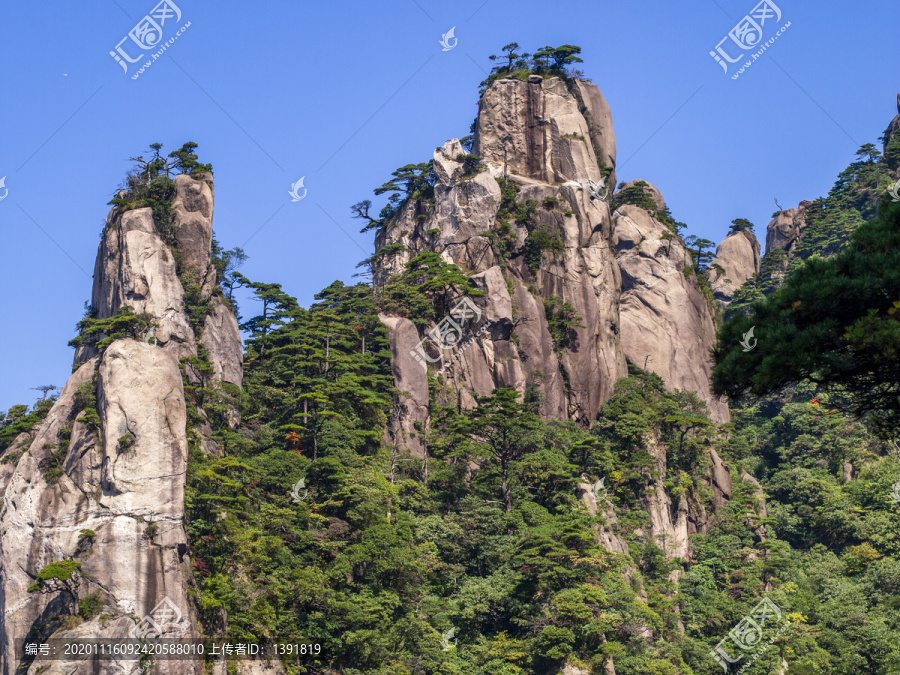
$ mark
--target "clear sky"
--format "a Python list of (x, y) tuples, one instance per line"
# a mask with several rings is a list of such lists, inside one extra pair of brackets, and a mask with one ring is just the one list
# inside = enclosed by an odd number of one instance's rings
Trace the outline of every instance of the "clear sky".
[[(403, 164), (428, 160), (434, 148), (450, 138), (466, 135), (476, 113), (478, 85), (492, 64), (486, 57), (511, 40), (528, 50), (567, 43), (583, 47), (583, 72), (601, 88), (611, 107), (618, 144), (618, 179), (644, 178), (660, 188), (675, 217), (688, 224), (688, 232), (720, 241), (734, 217), (750, 218), (762, 240), (777, 198), (784, 208), (825, 193), (861, 143), (876, 141), (894, 115), (900, 85), (897, 0), (868, 0), (864, 3), (777, 0), (781, 20), (772, 15), (762, 27), (765, 42), (789, 20), (791, 26), (735, 81), (708, 55), (756, 5), (754, 0), (709, 0), (640, 2), (497, 0), (394, 0), (387, 2), (256, 2), (176, 0), (182, 18), (172, 15), (161, 27), (166, 41), (189, 21), (190, 25), (136, 81), (108, 54), (118, 46), (133, 59), (140, 51), (128, 35), (157, 0), (97, 0), (89, 2), (4, 3), (0, 20), (0, 176), (6, 183), (0, 190), (0, 354), (0, 410), (38, 398), (33, 386), (64, 383), (71, 370), (72, 349), (66, 346), (90, 296), (92, 269), (108, 201), (135, 156), (158, 140), (169, 151), (190, 140), (199, 143), (200, 160), (214, 164), (216, 187), (214, 230), (225, 247), (243, 245), (250, 258), (243, 272), (254, 280), (280, 283), (304, 304), (335, 279), (352, 281), (356, 263), (372, 252), (372, 233), (361, 234), (348, 209)], [(304, 200), (291, 202), (289, 187), (304, 176)], [(452, 26), (458, 42), (446, 52), (438, 41)], [(721, 48), (732, 58), (740, 51), (729, 37)]]

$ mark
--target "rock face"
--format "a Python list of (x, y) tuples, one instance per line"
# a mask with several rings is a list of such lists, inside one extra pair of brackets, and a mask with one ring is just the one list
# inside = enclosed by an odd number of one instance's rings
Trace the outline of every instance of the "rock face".
[(806, 216), (807, 208), (812, 202), (802, 200), (796, 209), (790, 208), (780, 212), (775, 217), (767, 226), (766, 241), (766, 255), (776, 249), (782, 249), (790, 254), (796, 243), (800, 238), (806, 225)]
[[(196, 637), (187, 592), (191, 576), (184, 522), (184, 495), (188, 448), (186, 403), (180, 359), (197, 355), (197, 339), (185, 306), (184, 285), (195, 284), (211, 307), (200, 342), (208, 348), (214, 373), (209, 383), (189, 368), (184, 375), (209, 387), (215, 380), (241, 385), (241, 342), (234, 316), (214, 292), (218, 284), (210, 259), (212, 204), (211, 176), (176, 178), (176, 246), (184, 265), (179, 279), (174, 251), (160, 235), (149, 208), (111, 211), (99, 246), (91, 301), (98, 318), (113, 316), (124, 304), (155, 317), (154, 340), (117, 339), (101, 353), (94, 347), (79, 347), (75, 356), (77, 367), (30, 444), (13, 443), (22, 452), (5, 486), (0, 514), (0, 600), (4, 606), (0, 630), (0, 673), (11, 674), (20, 665), (12, 642), (32, 632), (40, 636), (129, 637), (145, 616), (155, 619), (167, 637)], [(79, 597), (95, 592), (103, 603), (104, 625), (96, 617), (67, 630), (50, 617), (71, 612), (66, 595), (26, 592), (40, 570), (50, 563), (71, 558), (82, 564)], [(198, 662), (158, 661), (156, 673), (199, 673)], [(93, 673), (89, 663), (57, 661), (52, 672)], [(107, 662), (105, 673), (138, 673), (137, 661)], [(160, 622), (160, 608), (172, 610), (171, 620)]]
[(735, 293), (747, 279), (760, 270), (760, 244), (751, 230), (743, 229), (731, 233), (717, 246), (716, 256), (707, 270), (708, 276), (717, 306), (721, 310), (729, 305)]
[[(683, 271), (692, 269), (691, 257), (678, 237), (648, 211), (628, 204), (610, 213), (610, 201), (615, 183), (615, 141), (609, 109), (598, 89), (591, 83), (533, 76), (526, 82), (510, 78), (492, 82), (480, 101), (472, 149), (483, 165), (473, 169), (459, 140), (450, 140), (434, 152), (434, 200), (408, 200), (376, 235), (376, 250), (400, 251), (379, 258), (373, 269), (376, 284), (383, 284), (417, 254), (432, 251), (464, 270), (481, 293), (450, 311), (450, 316), (420, 335), (412, 321), (402, 316), (381, 316), (389, 332), (395, 382), (399, 390), (387, 439), (397, 451), (408, 452), (427, 462), (427, 450), (420, 430), (428, 430), (428, 373), (437, 376), (436, 397), (469, 408), (497, 387), (514, 387), (539, 408), (542, 416), (589, 425), (631, 363), (658, 373), (669, 388), (694, 391), (707, 403), (714, 421), (729, 421), (727, 404), (710, 393), (710, 351), (715, 341), (714, 309), (700, 292), (698, 282)], [(673, 500), (661, 478), (647, 489), (644, 506), (651, 515), (648, 534), (672, 558), (690, 558), (689, 534), (706, 530), (708, 517), (701, 499), (694, 492)], [(604, 518), (596, 529), (597, 541), (610, 551), (627, 555), (627, 545), (617, 532), (615, 511), (605, 499), (599, 505), (586, 476), (575, 492), (590, 513)], [(733, 247), (744, 257), (733, 256), (737, 284), (758, 268), (759, 244), (742, 234), (722, 247), (723, 255)], [(729, 471), (714, 460), (708, 483), (723, 504), (731, 490)], [(550, 335), (562, 303), (568, 303), (579, 318), (566, 334)], [(559, 244), (528, 260), (529, 243), (535, 231), (544, 231)], [(659, 441), (651, 450), (661, 477), (666, 473), (666, 450)], [(666, 208), (661, 192), (649, 184), (644, 189), (660, 213)], [(533, 206), (533, 217), (516, 220), (515, 204)]]
[[(611, 392), (615, 380), (625, 375), (625, 361), (617, 338), (619, 278), (611, 244), (612, 228), (605, 185), (614, 162), (615, 144), (608, 107), (594, 85), (582, 82), (570, 86), (557, 77), (531, 82), (502, 78), (491, 85), (480, 100), (473, 150), (483, 158), (484, 169), (467, 176), (458, 156), (465, 153), (457, 140), (451, 140), (433, 154), (437, 180), (433, 205), (410, 201), (376, 237), (376, 248), (401, 243), (410, 250), (383, 261), (375, 271), (376, 281), (401, 271), (405, 263), (420, 251), (436, 250), (446, 260), (468, 270), (487, 295), (475, 299), (481, 315), (478, 330), (489, 320), (487, 328), (451, 361), (455, 351), (443, 350), (432, 367), (441, 370), (449, 391), (460, 391), (464, 405), (474, 405), (474, 395), (487, 395), (494, 387), (513, 387), (523, 392), (534, 390), (545, 417), (572, 418), (588, 423)], [(537, 206), (532, 226), (551, 231), (563, 250), (543, 253), (539, 267), (532, 272), (524, 260), (524, 246), (531, 230), (523, 223), (512, 223), (513, 255), (504, 257), (496, 243), (497, 215), (501, 204), (500, 179), (518, 186), (518, 201), (534, 200)], [(568, 302), (583, 320), (572, 330), (566, 346), (553, 344), (544, 303), (552, 301), (558, 307)], [(421, 369), (410, 353), (397, 355)], [(406, 365), (395, 365), (395, 371), (408, 372)]]
[(729, 421), (727, 402), (712, 395), (709, 384), (712, 370), (710, 351), (715, 343), (715, 327), (711, 308), (698, 289), (695, 280), (686, 277), (685, 271), (692, 268), (691, 256), (677, 237), (671, 237), (671, 231), (644, 209), (633, 205), (623, 205), (613, 215), (617, 239), (618, 263), (622, 279), (622, 293), (620, 307), (620, 335), (622, 348), (628, 362), (659, 374), (670, 388), (696, 392), (709, 406), (712, 419), (718, 422)]

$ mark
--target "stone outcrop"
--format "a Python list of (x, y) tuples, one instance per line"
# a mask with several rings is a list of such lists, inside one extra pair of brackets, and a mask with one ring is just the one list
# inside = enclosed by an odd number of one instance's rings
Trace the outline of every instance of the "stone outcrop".
[(717, 306), (721, 311), (730, 304), (735, 292), (754, 274), (760, 271), (760, 245), (753, 232), (747, 229), (741, 229), (730, 233), (717, 247), (716, 255), (706, 271)]
[(595, 526), (598, 541), (606, 549), (613, 552), (628, 555), (629, 551), (627, 543), (618, 533), (618, 522), (614, 507), (604, 493), (597, 494), (592, 484), (582, 477), (583, 481), (576, 484), (576, 497), (581, 501), (592, 516), (600, 516), (604, 522)]
[(622, 190), (635, 186), (638, 182), (642, 183), (642, 191), (653, 203), (656, 210), (660, 213), (664, 212), (666, 204), (661, 192), (658, 188), (646, 181), (638, 179), (634, 179), (622, 185)]
[(797, 208), (790, 208), (779, 212), (767, 226), (766, 241), (766, 255), (776, 249), (781, 249), (790, 254), (801, 236), (806, 226), (806, 214), (808, 206), (813, 203), (809, 201), (801, 201)]
[[(196, 637), (188, 591), (191, 573), (184, 523), (184, 496), (188, 451), (187, 412), (181, 359), (197, 356), (198, 341), (208, 348), (213, 374), (209, 381), (189, 367), (183, 372), (188, 379), (210, 387), (216, 380), (241, 385), (241, 342), (234, 316), (216, 292), (216, 272), (210, 261), (213, 182), (210, 176), (176, 178), (174, 247), (160, 233), (149, 208), (110, 211), (96, 260), (92, 303), (96, 318), (112, 317), (123, 305), (152, 315), (156, 329), (144, 339), (118, 339), (101, 351), (85, 345), (76, 350), (76, 368), (48, 415), (31, 437), (17, 440), (10, 449), (22, 454), (7, 473), (0, 519), (0, 600), (4, 606), (0, 633), (0, 673), (11, 673), (22, 664), (16, 660), (13, 641), (31, 633), (36, 637), (129, 637), (163, 602), (175, 615), (160, 625), (166, 637)], [(82, 564), (79, 596), (96, 593), (103, 604), (103, 623), (96, 617), (69, 629), (51, 617), (71, 612), (66, 595), (27, 592), (39, 571), (48, 564), (72, 558)], [(196, 285), (210, 309), (202, 336), (195, 335), (185, 302), (185, 285)], [(158, 661), (156, 673), (199, 673), (199, 662)], [(89, 663), (57, 661), (52, 672), (93, 673)], [(105, 673), (138, 673), (138, 661), (106, 662)]]
[(618, 263), (622, 279), (622, 295), (619, 309), (621, 346), (628, 362), (661, 376), (669, 388), (694, 391), (706, 402), (715, 421), (726, 422), (729, 418), (727, 403), (710, 392), (712, 366), (710, 351), (715, 343), (715, 327), (712, 310), (691, 276), (692, 263), (691, 256), (679, 239), (663, 224), (641, 207), (625, 204), (613, 214), (617, 239)]
[[(470, 273), (487, 294), (474, 300), (490, 327), (465, 347), (451, 363), (452, 352), (430, 351), (449, 391), (460, 391), (465, 405), (474, 405), (474, 396), (489, 394), (494, 387), (532, 388), (538, 394), (544, 417), (575, 418), (587, 424), (610, 394), (615, 380), (625, 375), (625, 361), (619, 345), (617, 306), (620, 282), (611, 244), (612, 229), (605, 183), (614, 164), (615, 143), (608, 107), (594, 85), (582, 82), (571, 86), (556, 77), (525, 82), (510, 78), (493, 83), (481, 98), (472, 152), (482, 156), (483, 169), (467, 176), (459, 156), (465, 153), (456, 139), (435, 150), (434, 162), (436, 178), (434, 204), (409, 201), (376, 237), (376, 249), (398, 243), (410, 249), (380, 263), (374, 273), (378, 281), (398, 272), (418, 252), (433, 250)], [(524, 223), (510, 223), (513, 254), (505, 258), (496, 244), (497, 215), (502, 200), (498, 178), (518, 185), (518, 202), (536, 201), (534, 225), (550, 230), (561, 244), (561, 252), (545, 252), (535, 273), (525, 264), (523, 252), (530, 231)], [(582, 319), (572, 330), (566, 347), (555, 346), (549, 330), (545, 303), (557, 298), (555, 304), (569, 303)], [(398, 357), (413, 360), (409, 353)]]

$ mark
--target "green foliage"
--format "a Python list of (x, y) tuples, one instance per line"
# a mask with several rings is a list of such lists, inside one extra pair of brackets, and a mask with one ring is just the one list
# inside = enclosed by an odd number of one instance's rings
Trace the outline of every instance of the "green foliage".
[(647, 211), (655, 218), (666, 226), (676, 237), (681, 230), (685, 228), (685, 224), (674, 220), (667, 204), (661, 212), (652, 197), (650, 191), (644, 189), (650, 187), (646, 181), (639, 180), (630, 185), (620, 182), (618, 191), (612, 196), (610, 208), (612, 212), (626, 204), (635, 205)]
[[(366, 221), (365, 226), (359, 231), (364, 233), (372, 229), (381, 229), (409, 202), (429, 202), (433, 201), (436, 178), (433, 167), (433, 160), (423, 163), (406, 165), (392, 172), (392, 178), (374, 190), (376, 196), (388, 194), (387, 202), (381, 210), (377, 219), (369, 215), (372, 204), (371, 200), (364, 200), (355, 204), (351, 208), (354, 217)], [(473, 171), (477, 170), (481, 158), (474, 155), (463, 155), (463, 161), (471, 165)]]
[(688, 235), (684, 240), (686, 247), (691, 254), (694, 268), (698, 273), (703, 271), (715, 257), (713, 250), (716, 245), (713, 241), (693, 235)]
[(240, 247), (224, 251), (213, 233), (211, 248), (211, 261), (216, 270), (219, 288), (231, 306), (236, 316), (240, 319), (237, 302), (233, 296), (235, 290), (243, 287), (242, 278), (238, 271), (249, 257)]
[(883, 158), (889, 170), (895, 172), (900, 166), (900, 134), (895, 131), (891, 137), (885, 149)]
[(457, 155), (456, 160), (463, 163), (463, 178), (470, 178), (487, 168), (487, 165), (482, 162), (483, 157), (469, 153)]
[(12, 406), (8, 411), (0, 412), (0, 453), (5, 452), (19, 434), (31, 432), (47, 415), (55, 402), (55, 396), (35, 402), (30, 411), (26, 405), (21, 404)]
[[(900, 281), (900, 204), (886, 202), (877, 219), (856, 229), (847, 249), (830, 259), (811, 258), (800, 267), (765, 301), (753, 305), (749, 316), (736, 315), (723, 326), (715, 352), (716, 364), (713, 381), (716, 390), (737, 398), (745, 394), (766, 395), (788, 383), (809, 380), (840, 391), (849, 409), (859, 415), (870, 415), (874, 424), (888, 433), (900, 427), (900, 375), (895, 367), (900, 334)], [(753, 327), (761, 348), (744, 352), (739, 344), (741, 336)]]
[(485, 292), (475, 288), (465, 273), (454, 264), (446, 262), (438, 253), (426, 251), (418, 254), (407, 262), (402, 273), (393, 276), (385, 285), (379, 298), (375, 301), (375, 305), (380, 312), (411, 318), (418, 326), (423, 327), (431, 321), (438, 321), (449, 312), (462, 296), (481, 296)]
[(66, 440), (58, 446), (51, 446), (52, 451), (45, 460), (41, 463), (42, 469), (42, 475), (47, 483), (52, 485), (57, 483), (65, 472), (64, 466), (68, 448), (68, 441)]
[[(513, 42), (506, 45), (502, 48), (503, 55), (490, 55), (489, 60), (501, 63), (493, 67), (487, 79), (481, 82), (479, 94), (483, 93), (490, 84), (497, 79), (508, 77), (515, 77), (526, 82), (529, 75), (536, 74), (546, 78), (556, 76), (567, 80), (570, 74), (569, 67), (584, 61), (577, 55), (581, 53), (581, 47), (571, 45), (564, 45), (557, 47), (546, 46), (540, 49), (536, 50), (534, 54), (524, 53), (518, 53), (519, 47), (518, 43)], [(573, 71), (572, 75), (583, 77), (581, 71)]]
[[(430, 251), (417, 255), (379, 289), (333, 283), (306, 310), (278, 285), (240, 281), (252, 291), (257, 314), (242, 324), (248, 333), (243, 391), (185, 387), (203, 406), (224, 456), (206, 455), (196, 439), (190, 443), (186, 499), (186, 525), (204, 635), (265, 643), (296, 640), (323, 644), (322, 656), (303, 656), (295, 665), (300, 672), (510, 674), (558, 673), (566, 664), (595, 672), (680, 674), (721, 672), (708, 654), (766, 595), (793, 623), (745, 673), (778, 672), (784, 657), (792, 673), (889, 673), (900, 654), (896, 599), (900, 591), (900, 536), (890, 495), (900, 476), (894, 448), (839, 411), (850, 395), (845, 389), (828, 395), (806, 385), (786, 386), (753, 406), (732, 406), (732, 423), (716, 426), (696, 393), (669, 390), (659, 376), (631, 366), (589, 428), (543, 417), (542, 373), (530, 373), (525, 393), (500, 388), (467, 404), (432, 377), (428, 424), (414, 424), (421, 455), (396, 451), (388, 442), (403, 399), (396, 398), (386, 330), (376, 316), (380, 311), (406, 316), (421, 328), (439, 320), (464, 294), (476, 294), (465, 273)], [(494, 248), (513, 256), (518, 226), (538, 233), (537, 203), (517, 201), (518, 186), (500, 179), (501, 207), (492, 236)], [(672, 517), (708, 528), (691, 535), (691, 560), (674, 559), (666, 537), (655, 537), (649, 510), (668, 508)], [(892, 238), (893, 223), (876, 236), (859, 229), (875, 282), (851, 287), (861, 293), (893, 279), (885, 270), (900, 267), (883, 244)], [(574, 308), (551, 296), (544, 307), (555, 345), (577, 351)], [(792, 271), (786, 259), (773, 258), (750, 286), (760, 298)], [(724, 499), (710, 478), (713, 448), (726, 460), (733, 486)], [(584, 489), (602, 478), (607, 492), (592, 516)], [(614, 555), (601, 544), (600, 528), (624, 541), (628, 553)], [(878, 341), (878, 331), (866, 323), (845, 339)], [(665, 209), (660, 215), (675, 239), (680, 226)], [(459, 643), (445, 652), (440, 639), (452, 628)], [(241, 426), (231, 427), (228, 406), (240, 406)], [(504, 62), (514, 69), (519, 47), (510, 43)], [(875, 318), (894, 322), (891, 302)], [(756, 482), (766, 496), (766, 518)], [(767, 335), (757, 328), (761, 352)], [(783, 355), (771, 367), (787, 367)], [(204, 422), (195, 412), (188, 425)]]
[(518, 184), (506, 178), (496, 178), (501, 191), (501, 202), (495, 220), (495, 230), (486, 234), (492, 239), (492, 247), (495, 253), (503, 262), (512, 256), (516, 247), (517, 235), (516, 228), (521, 225), (531, 230), (534, 226), (534, 220), (538, 204), (532, 198), (519, 203), (517, 196), (521, 188)]
[(152, 314), (144, 313), (135, 313), (131, 306), (123, 305), (113, 316), (103, 319), (98, 319), (92, 312), (77, 323), (78, 336), (69, 341), (69, 346), (78, 347), (86, 345), (94, 347), (102, 351), (116, 340), (126, 338), (139, 339), (154, 326)]
[(577, 333), (574, 328), (585, 328), (580, 322), (584, 319), (576, 314), (575, 309), (569, 302), (563, 302), (557, 295), (543, 301), (548, 327), (554, 346), (558, 351), (575, 345)]
[(39, 591), (43, 593), (55, 592), (61, 590), (66, 590), (74, 594), (74, 589), (76, 585), (76, 580), (81, 574), (82, 563), (69, 559), (49, 563), (36, 575), (35, 582), (26, 589), (30, 593)]
[(178, 150), (171, 152), (168, 156), (173, 159), (172, 165), (176, 171), (199, 178), (201, 174), (212, 173), (213, 169), (211, 164), (204, 164), (197, 161), (198, 157), (195, 151), (198, 146), (195, 142), (187, 142)]
[(554, 233), (544, 226), (539, 226), (528, 234), (525, 243), (524, 259), (527, 266), (532, 275), (536, 277), (537, 273), (540, 268), (543, 257), (543, 253), (547, 251), (555, 253), (560, 253), (565, 251), (565, 246), (562, 240)]
[(150, 158), (145, 160), (143, 155), (130, 158), (136, 165), (126, 175), (124, 182), (115, 196), (108, 203), (117, 206), (121, 212), (136, 208), (150, 207), (158, 232), (169, 245), (175, 245), (175, 214), (172, 202), (176, 194), (175, 183), (171, 176), (181, 174), (191, 175), (197, 179), (203, 179), (207, 173), (212, 173), (212, 165), (199, 163), (195, 152), (197, 143), (187, 142), (180, 149), (169, 154), (167, 159), (161, 155), (162, 144), (154, 143), (149, 146), (151, 153)]
[(79, 601), (79, 614), (83, 619), (90, 620), (100, 612), (105, 604), (98, 592), (92, 592)]

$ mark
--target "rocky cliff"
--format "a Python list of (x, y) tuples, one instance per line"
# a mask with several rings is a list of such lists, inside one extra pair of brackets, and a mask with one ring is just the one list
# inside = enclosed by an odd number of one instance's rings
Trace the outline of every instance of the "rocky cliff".
[[(210, 386), (219, 380), (241, 385), (242, 351), (236, 320), (217, 292), (216, 272), (210, 261), (213, 206), (212, 178), (207, 175), (176, 177), (173, 202), (175, 242), (167, 243), (149, 208), (112, 209), (106, 222), (96, 261), (92, 301), (95, 319), (110, 318), (126, 305), (152, 316), (154, 328), (141, 339), (122, 338), (104, 347), (80, 345), (75, 355), (76, 368), (49, 414), (26, 447), (16, 442), (6, 453), (21, 451), (7, 478), (0, 515), (0, 600), (4, 609), (0, 626), (0, 672), (7, 674), (27, 665), (16, 660), (15, 645), (28, 635), (35, 637), (128, 637), (146, 628), (151, 617), (166, 637), (195, 636), (188, 597), (190, 563), (184, 526), (184, 496), (189, 437), (184, 381)], [(76, 595), (95, 599), (103, 608), (83, 622), (64, 621), (73, 610), (67, 593), (42, 594), (28, 591), (45, 565), (71, 559), (81, 564)], [(197, 673), (196, 662), (159, 661), (157, 673)], [(205, 345), (212, 376), (182, 360), (198, 357), (198, 344)], [(105, 662), (104, 673), (138, 672), (138, 661)], [(89, 663), (56, 661), (51, 672), (91, 672)], [(203, 325), (201, 337), (191, 326)]]
[[(480, 99), (472, 150), (480, 162), (474, 169), (459, 141), (450, 140), (434, 152), (434, 201), (410, 199), (376, 236), (376, 249), (399, 252), (383, 257), (373, 272), (381, 284), (419, 253), (432, 251), (463, 269), (483, 294), (471, 298), (474, 309), (455, 317), (462, 335), (447, 345), (432, 330), (420, 335), (410, 318), (382, 315), (391, 339), (392, 366), (399, 391), (388, 437), (395, 446), (424, 459), (429, 421), (429, 373), (439, 376), (431, 395), (469, 407), (497, 387), (514, 387), (539, 406), (543, 416), (589, 425), (630, 363), (659, 374), (669, 388), (695, 391), (707, 404), (714, 421), (729, 421), (728, 404), (710, 394), (710, 350), (715, 342), (714, 308), (693, 276), (691, 255), (675, 232), (659, 218), (666, 208), (661, 192), (648, 183), (643, 189), (650, 202), (611, 209), (615, 176), (615, 139), (609, 107), (595, 84), (532, 76), (527, 81), (511, 78), (495, 80)], [(660, 479), (649, 491), (644, 504), (651, 516), (648, 533), (670, 557), (689, 558), (688, 534), (706, 530), (709, 515), (693, 493), (673, 500)], [(708, 482), (722, 505), (730, 492), (730, 476), (714, 452)], [(611, 505), (605, 506), (607, 526), (598, 529), (598, 539), (611, 551), (624, 552)], [(566, 303), (577, 318), (562, 335), (553, 322)], [(585, 482), (578, 492), (591, 514), (600, 507)], [(534, 255), (534, 243), (539, 236), (558, 242)], [(737, 284), (747, 277), (744, 257), (735, 260)], [(652, 450), (662, 476), (666, 474), (664, 448)], [(741, 235), (751, 249), (750, 266), (758, 266), (758, 244)]]
[(724, 422), (730, 420), (726, 401), (712, 395), (709, 388), (712, 365), (709, 354), (715, 343), (714, 310), (700, 292), (693, 277), (691, 256), (679, 238), (672, 236), (671, 230), (646, 210), (634, 205), (626, 204), (615, 211), (614, 217), (619, 266), (622, 280), (622, 293), (620, 307), (620, 342), (628, 362), (659, 374), (670, 388), (696, 392), (708, 404), (712, 420)]
[[(460, 391), (467, 406), (496, 387), (532, 388), (539, 396), (544, 416), (590, 422), (618, 379), (625, 375), (625, 360), (618, 338), (620, 280), (614, 254), (608, 183), (615, 158), (615, 144), (608, 107), (598, 89), (581, 81), (570, 86), (558, 78), (533, 77), (528, 82), (503, 78), (488, 88), (480, 102), (473, 149), (482, 159), (482, 169), (467, 175), (460, 157), (465, 154), (458, 140), (450, 141), (433, 153), (436, 181), (434, 203), (411, 202), (377, 235), (376, 248), (401, 243), (408, 249), (380, 267), (383, 275), (395, 273), (418, 252), (434, 250), (469, 273), (486, 293), (477, 303), (491, 326), (452, 361), (450, 352), (442, 354), (434, 369), (443, 367), (448, 390)], [(497, 243), (497, 230), (508, 217), (501, 213), (501, 185), (515, 190), (517, 203), (533, 202), (535, 215), (530, 223), (513, 222), (508, 236), (514, 255), (505, 255)], [(555, 345), (548, 324), (548, 302), (569, 303), (581, 320), (567, 338), (568, 346)], [(538, 267), (529, 268), (522, 253), (538, 228), (556, 242), (555, 251), (541, 251)], [(395, 371), (409, 373), (422, 368), (407, 351), (397, 351)], [(402, 343), (410, 328), (403, 320), (389, 323), (393, 343)], [(417, 400), (409, 405), (420, 410), (427, 406), (427, 400)]]
[[(427, 417), (427, 390), (423, 365), (426, 359), (442, 374), (445, 391), (458, 392), (467, 407), (496, 387), (512, 387), (535, 395), (544, 416), (590, 423), (630, 361), (661, 374), (670, 387), (695, 390), (708, 401), (716, 420), (727, 420), (727, 406), (710, 395), (708, 351), (714, 340), (712, 313), (682, 269), (690, 257), (678, 240), (663, 240), (663, 226), (638, 207), (627, 207), (615, 215), (610, 212), (611, 186), (615, 184), (615, 139), (609, 107), (597, 87), (589, 82), (532, 76), (526, 81), (508, 77), (491, 83), (479, 102), (472, 152), (480, 157), (479, 168), (466, 170), (464, 148), (454, 139), (434, 151), (435, 193), (433, 201), (411, 200), (378, 232), (376, 249), (399, 244), (405, 249), (379, 262), (375, 278), (387, 279), (419, 252), (435, 251), (470, 274), (486, 295), (474, 299), (490, 327), (460, 350), (432, 349), (424, 360), (413, 355), (418, 339), (410, 321), (396, 317), (387, 322), (394, 348), (394, 370), (404, 395), (393, 437), (415, 452), (421, 452), (413, 427)], [(566, 302), (580, 319), (561, 336), (551, 334), (551, 322)], [(532, 204), (533, 216), (525, 223), (510, 216), (510, 193), (518, 205)], [(538, 235), (557, 243), (540, 251), (538, 264), (527, 264)], [(662, 281), (663, 285), (647, 294), (647, 287)], [(509, 246), (497, 246), (504, 236)], [(662, 345), (650, 344), (664, 336)]]
[(729, 233), (717, 248), (715, 257), (707, 269), (707, 273), (717, 306), (721, 311), (730, 304), (735, 292), (754, 274), (760, 271), (760, 243), (750, 229), (741, 229)]

